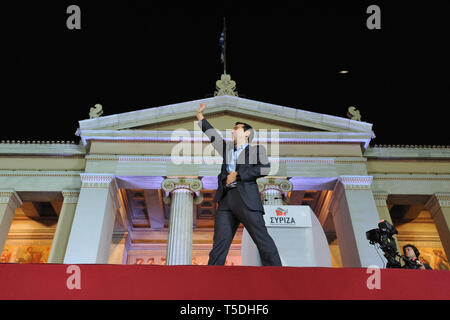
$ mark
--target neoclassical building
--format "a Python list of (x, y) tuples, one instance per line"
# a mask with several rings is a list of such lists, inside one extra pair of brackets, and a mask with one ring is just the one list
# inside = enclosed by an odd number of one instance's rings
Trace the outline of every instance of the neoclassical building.
[[(76, 135), (80, 137), (80, 143), (57, 141), (0, 141), (0, 247), (2, 251), (1, 262), (31, 263), (192, 264), (206, 264), (212, 241), (216, 205), (213, 201), (221, 160), (214, 152), (206, 136), (198, 128), (194, 117), (200, 102), (206, 103), (205, 117), (226, 136), (226, 129), (231, 129), (235, 121), (243, 121), (252, 125), (256, 132), (254, 142), (266, 145), (272, 169), (270, 176), (259, 179), (258, 185), (264, 204), (309, 205), (322, 225), (328, 241), (333, 267), (383, 266), (379, 254), (366, 238), (366, 231), (375, 228), (381, 218), (393, 223), (399, 231), (397, 238), (399, 247), (407, 243), (414, 243), (422, 253), (422, 257), (435, 268), (447, 269), (450, 250), (450, 146), (369, 146), (375, 134), (369, 123), (241, 98), (230, 93), (209, 98), (111, 115), (103, 115), (80, 121)], [(241, 226), (232, 244), (226, 265), (239, 265), (242, 231)]]

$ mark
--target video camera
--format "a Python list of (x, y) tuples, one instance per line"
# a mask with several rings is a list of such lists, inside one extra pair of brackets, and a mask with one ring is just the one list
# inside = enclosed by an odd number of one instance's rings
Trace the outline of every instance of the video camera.
[[(375, 245), (375, 243), (378, 243), (383, 252), (385, 257), (387, 260), (386, 268), (402, 268), (415, 269), (420, 268), (416, 261), (410, 260), (402, 256), (398, 253), (396, 243), (393, 235), (397, 234), (398, 232), (392, 224), (385, 220), (381, 220), (378, 224), (378, 229), (373, 229), (366, 232), (366, 237), (369, 241), (370, 244)], [(404, 265), (400, 262), (403, 261)]]

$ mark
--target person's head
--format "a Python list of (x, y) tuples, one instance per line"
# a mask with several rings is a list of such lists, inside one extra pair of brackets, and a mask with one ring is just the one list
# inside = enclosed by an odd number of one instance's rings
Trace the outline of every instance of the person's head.
[(409, 259), (413, 259), (414, 258), (418, 259), (420, 254), (418, 250), (415, 246), (411, 244), (406, 244), (408, 245), (403, 246), (403, 252), (405, 256)]
[(249, 124), (242, 122), (236, 122), (234, 127), (232, 130), (232, 138), (234, 143), (242, 144), (245, 143), (249, 143), (252, 141), (254, 133), (253, 134), (253, 129)]

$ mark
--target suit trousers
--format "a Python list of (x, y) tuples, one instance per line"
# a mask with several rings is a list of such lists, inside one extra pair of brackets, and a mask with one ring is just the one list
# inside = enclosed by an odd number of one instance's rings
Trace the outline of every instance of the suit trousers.
[(224, 196), (219, 202), (218, 209), (215, 215), (215, 219), (213, 243), (213, 247), (209, 255), (208, 265), (224, 265), (230, 246), (241, 221), (258, 248), (263, 266), (281, 266), (281, 260), (276, 246), (273, 240), (269, 234), (265, 225), (263, 216), (263, 212), (249, 210), (243, 201), (237, 188), (227, 190)]

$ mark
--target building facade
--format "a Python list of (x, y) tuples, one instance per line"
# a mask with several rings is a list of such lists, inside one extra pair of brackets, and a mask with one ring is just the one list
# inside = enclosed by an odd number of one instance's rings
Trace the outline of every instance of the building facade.
[[(39, 141), (1, 141), (0, 147), (0, 236), (1, 262), (32, 263), (206, 264), (211, 247), (216, 206), (213, 202), (221, 160), (214, 152), (211, 145), (196, 123), (195, 114), (200, 103), (206, 103), (205, 117), (227, 137), (226, 131), (237, 121), (248, 122), (256, 131), (254, 142), (266, 145), (272, 169), (269, 176), (259, 179), (258, 184), (263, 203), (279, 203), (310, 206), (318, 218), (327, 236), (333, 267), (362, 267), (382, 264), (381, 254), (366, 239), (366, 231), (376, 228), (380, 219), (389, 220), (398, 230), (397, 240), (399, 248), (408, 243), (415, 244), (422, 253), (421, 258), (437, 269), (447, 269), (450, 250), (450, 146), (370, 146), (374, 133), (369, 123), (250, 100), (230, 95), (219, 95), (211, 98), (82, 120), (76, 134), (81, 138), (80, 143)], [(242, 230), (240, 226), (225, 264), (241, 265), (240, 248)]]

